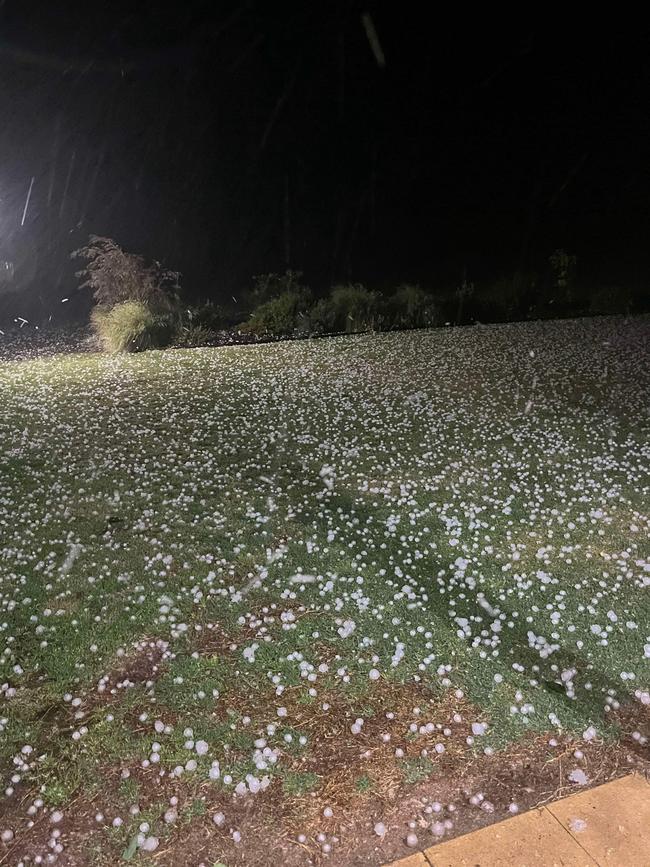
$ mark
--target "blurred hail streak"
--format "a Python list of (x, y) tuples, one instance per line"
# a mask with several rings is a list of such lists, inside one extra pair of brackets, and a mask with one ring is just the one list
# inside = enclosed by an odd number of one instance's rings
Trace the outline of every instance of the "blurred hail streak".
[(386, 64), (384, 54), (370, 13), (366, 12), (361, 15), (363, 25), (372, 51), (375, 57), (377, 63), (380, 68), (384, 68)]
[(34, 182), (35, 178), (32, 175), (31, 179), (26, 199), (21, 221), (21, 226), (24, 225), (30, 200)]

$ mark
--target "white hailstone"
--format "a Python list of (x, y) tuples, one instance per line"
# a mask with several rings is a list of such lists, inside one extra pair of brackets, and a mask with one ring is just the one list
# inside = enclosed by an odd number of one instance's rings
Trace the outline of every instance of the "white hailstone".
[(282, 707), (278, 707), (276, 712), (278, 717), (279, 717), (283, 718), (287, 716), (287, 708), (283, 706)]
[(232, 832), (232, 836), (233, 842), (237, 844), (241, 842), (242, 837), (241, 832), (237, 831), (239, 830), (235, 830)]
[(445, 834), (446, 828), (445, 823), (438, 821), (431, 823), (430, 829), (433, 835), (437, 837), (441, 837)]
[(140, 847), (143, 851), (148, 852), (153, 852), (158, 848), (159, 844), (159, 839), (154, 836), (150, 836), (145, 838)]
[(587, 827), (587, 822), (580, 818), (572, 818), (569, 823), (571, 830), (577, 833), (583, 832)]
[(476, 723), (472, 723), (471, 729), (474, 736), (480, 736), (484, 735), (487, 729), (487, 724), (483, 723), (479, 723), (475, 722)]
[(435, 752), (438, 754), (443, 754), (446, 750), (445, 746), (441, 743), (436, 743), (435, 746)]
[(418, 846), (418, 838), (416, 834), (410, 831), (406, 838), (406, 845), (411, 848), (414, 848)]
[(57, 810), (52, 813), (50, 817), (50, 821), (53, 823), (60, 823), (63, 819), (63, 814), (62, 812)]
[(11, 842), (14, 837), (14, 831), (8, 828), (3, 830), (1, 835), (0, 835), (2, 842), (7, 843)]
[(374, 668), (369, 671), (369, 679), (373, 681), (375, 681), (379, 679), (381, 675), (380, 674), (379, 670), (375, 668)]
[(118, 816), (113, 819), (112, 823), (113, 827), (120, 827), (123, 823), (123, 822), (122, 818)]
[(513, 803), (510, 803), (508, 807), (508, 811), (513, 815), (518, 813), (519, 811), (519, 807), (516, 803), (512, 802)]
[(235, 794), (239, 796), (245, 795), (248, 790), (246, 784), (241, 780), (235, 787)]
[(177, 811), (173, 809), (168, 809), (164, 814), (164, 819), (165, 823), (169, 824), (173, 824), (177, 820), (178, 816)]
[(95, 814), (95, 821), (99, 823), (103, 821), (104, 819), (104, 815), (100, 812), (99, 812)]
[(163, 733), (165, 729), (165, 724), (160, 720), (156, 720), (154, 724), (154, 728), (157, 733)]
[(333, 810), (328, 806), (324, 808), (323, 812), (323, 816), (326, 818), (332, 818), (333, 816)]
[(191, 759), (186, 762), (185, 766), (185, 770), (191, 772), (195, 771), (198, 765), (197, 764), (196, 760), (192, 759)]
[(216, 780), (220, 778), (220, 766), (218, 761), (214, 761), (211, 766), (209, 772), (209, 778), (212, 780)]
[(395, 753), (395, 757), (398, 758), (403, 758), (404, 756), (404, 750), (401, 748), (396, 748)]
[(382, 837), (386, 836), (387, 830), (385, 825), (383, 822), (379, 822), (374, 825), (374, 832), (377, 836)]
[(223, 812), (218, 812), (213, 815), (212, 820), (216, 826), (221, 827), (225, 822), (225, 816)]
[(305, 834), (301, 833), (299, 834), (298, 834), (296, 839), (298, 843), (302, 844), (306, 843), (307, 839)]
[(584, 757), (584, 753), (580, 750), (576, 749), (573, 754), (576, 759), (581, 761)]
[(321, 851), (326, 855), (330, 853), (332, 849), (331, 844), (324, 842), (321, 848)]
[(568, 776), (569, 780), (580, 785), (586, 785), (589, 781), (587, 776), (583, 770), (578, 768), (571, 771)]
[(206, 755), (209, 751), (209, 747), (208, 743), (204, 740), (198, 740), (195, 744), (195, 749), (196, 753), (200, 756)]

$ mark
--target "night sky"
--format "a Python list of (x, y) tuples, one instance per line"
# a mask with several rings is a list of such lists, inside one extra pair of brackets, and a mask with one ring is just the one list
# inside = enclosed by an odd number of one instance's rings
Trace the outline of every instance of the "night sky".
[[(650, 87), (650, 36), (630, 21), (618, 29), (605, 21), (598, 31), (558, 19), (537, 22), (471, 18), (468, 11), (455, 21), (424, 15), (439, 7), (416, 3), (292, 2), (66, 3), (6, 0), (0, 6), (0, 258), (15, 262), (21, 290), (55, 298), (72, 292), (69, 253), (92, 233), (112, 236), (127, 249), (154, 257), (182, 271), (188, 296), (228, 297), (246, 286), (253, 274), (293, 267), (317, 290), (341, 280), (361, 281), (376, 289), (411, 280), (433, 289), (458, 283), (464, 274), (478, 283), (515, 271), (539, 271), (556, 247), (576, 254), (581, 281), (643, 284), (650, 276)], [(362, 19), (369, 12), (384, 56), (374, 53)], [(23, 226), (21, 221), (32, 176), (35, 180)]]

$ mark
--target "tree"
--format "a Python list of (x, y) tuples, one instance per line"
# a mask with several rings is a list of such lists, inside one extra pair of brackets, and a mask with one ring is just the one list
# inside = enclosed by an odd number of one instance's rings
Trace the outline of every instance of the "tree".
[(90, 288), (97, 305), (103, 308), (110, 308), (127, 301), (137, 301), (159, 310), (171, 310), (178, 299), (180, 272), (165, 269), (157, 260), (148, 265), (142, 256), (125, 252), (112, 238), (91, 235), (87, 245), (74, 251), (70, 257), (86, 260), (87, 265), (75, 274), (82, 282), (79, 288)]

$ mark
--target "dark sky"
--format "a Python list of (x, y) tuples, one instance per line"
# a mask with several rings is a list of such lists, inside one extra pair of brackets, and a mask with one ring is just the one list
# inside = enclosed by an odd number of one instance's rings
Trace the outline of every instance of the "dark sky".
[[(634, 20), (589, 30), (582, 21), (473, 18), (468, 11), (454, 21), (425, 15), (439, 6), (421, 3), (289, 2), (82, 2), (0, 2), (0, 258), (15, 260), (24, 280), (46, 293), (69, 293), (68, 253), (91, 233), (111, 235), (129, 250), (142, 252), (182, 271), (189, 294), (218, 296), (240, 290), (254, 273), (291, 267), (304, 270), (306, 280), (319, 289), (336, 280), (355, 279), (382, 288), (408, 279), (432, 287), (458, 282), (464, 269), (477, 282), (521, 269), (540, 270), (553, 249), (562, 247), (578, 256), (580, 278), (600, 282), (646, 281), (650, 276), (650, 99), (650, 37)], [(370, 14), (386, 61), (381, 69), (362, 23), (362, 12)], [(24, 225), (20, 225), (31, 178), (35, 178)]]

